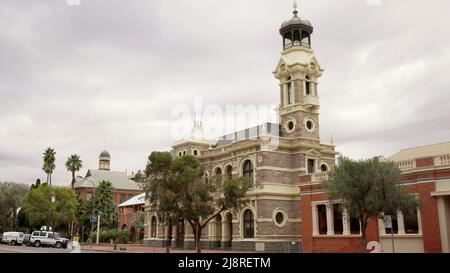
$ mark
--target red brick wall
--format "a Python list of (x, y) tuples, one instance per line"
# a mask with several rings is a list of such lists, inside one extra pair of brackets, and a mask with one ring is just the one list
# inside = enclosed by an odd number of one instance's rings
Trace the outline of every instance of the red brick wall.
[[(303, 195), (301, 201), (301, 207), (303, 243), (303, 252), (308, 253), (362, 253), (362, 239), (358, 236), (344, 236), (340, 235), (330, 236), (320, 236), (312, 237), (312, 225), (313, 221), (312, 216), (312, 208), (311, 203), (317, 201), (324, 201), (330, 199), (326, 193), (321, 194), (307, 195)], [(366, 231), (367, 242), (374, 241), (379, 241), (377, 220), (375, 219), (370, 221)], [(307, 191), (311, 189), (311, 187), (302, 187), (302, 191)], [(317, 190), (316, 186), (312, 189)]]
[(424, 247), (424, 252), (429, 253), (442, 252), (439, 223), (437, 204), (437, 202), (435, 198), (431, 196), (431, 192), (435, 191), (435, 182), (431, 183), (424, 183), (410, 186), (406, 186), (407, 189), (412, 191), (418, 193), (421, 199), (422, 203), (421, 214), (422, 220), (422, 224)]
[(432, 158), (423, 158), (421, 159), (416, 159), (416, 167), (418, 168), (423, 167), (427, 167), (434, 166), (434, 159)]

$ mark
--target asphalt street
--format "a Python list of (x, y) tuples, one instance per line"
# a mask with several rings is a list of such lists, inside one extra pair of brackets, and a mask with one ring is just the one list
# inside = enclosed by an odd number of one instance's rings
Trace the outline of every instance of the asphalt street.
[(73, 249), (70, 247), (66, 249), (61, 249), (46, 247), (39, 247), (41, 248), (22, 246), (13, 246), (2, 244), (0, 244), (0, 253), (67, 253), (106, 253), (104, 252), (100, 252), (96, 251), (86, 250)]

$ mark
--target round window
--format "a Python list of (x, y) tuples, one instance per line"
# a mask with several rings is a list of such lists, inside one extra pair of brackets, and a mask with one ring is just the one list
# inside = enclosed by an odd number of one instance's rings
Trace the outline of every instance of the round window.
[(311, 130), (313, 129), (313, 125), (312, 121), (308, 120), (306, 124), (308, 129)]
[(288, 124), (288, 128), (290, 131), (294, 130), (295, 125), (293, 121), (290, 121)]
[(284, 221), (284, 214), (282, 212), (278, 212), (276, 215), (275, 219), (277, 224), (282, 225)]

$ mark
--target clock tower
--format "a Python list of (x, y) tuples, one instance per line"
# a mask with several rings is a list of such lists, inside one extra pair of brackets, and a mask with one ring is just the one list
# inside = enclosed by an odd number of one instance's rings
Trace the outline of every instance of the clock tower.
[(312, 49), (311, 36), (313, 32), (313, 25), (308, 21), (299, 17), (297, 3), (294, 3), (293, 17), (289, 20), (284, 22), (280, 29), (283, 49), (280, 60), (274, 72), (275, 79), (279, 80), (280, 92), (280, 99), (279, 110), (281, 130), (280, 133), (281, 137), (292, 138), (303, 137), (316, 140), (320, 140), (319, 127), (319, 111), (318, 80), (324, 71), (319, 64)]

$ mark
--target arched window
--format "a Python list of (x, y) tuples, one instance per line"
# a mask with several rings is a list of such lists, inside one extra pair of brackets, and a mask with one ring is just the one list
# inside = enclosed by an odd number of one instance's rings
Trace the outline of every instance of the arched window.
[(233, 179), (232, 178), (232, 166), (227, 166), (225, 170), (226, 179), (229, 180)]
[(221, 168), (217, 168), (215, 172), (215, 179), (217, 183), (216, 187), (217, 186), (222, 186), (223, 180), (222, 174), (222, 170)]
[(157, 220), (155, 216), (152, 216), (151, 221), (151, 238), (156, 238), (157, 236)]
[(208, 174), (209, 173), (205, 173), (204, 177), (206, 185), (207, 184), (209, 183)]
[(248, 160), (244, 163), (243, 168), (243, 176), (246, 177), (253, 183), (253, 173), (254, 173), (252, 161)]
[(306, 95), (311, 95), (312, 91), (311, 93), (312, 90), (311, 89), (311, 84), (310, 79), (307, 75), (305, 78), (305, 91)]
[(249, 209), (247, 209), (244, 214), (244, 238), (254, 238), (254, 217), (252, 211)]
[(196, 150), (193, 151), (194, 156), (197, 156), (198, 155), (198, 151)]
[(293, 84), (291, 80), (291, 77), (289, 77), (287, 85), (287, 104), (289, 105), (293, 104)]
[(323, 172), (327, 172), (328, 170), (328, 168), (326, 164), (322, 164), (321, 167), (321, 171)]

